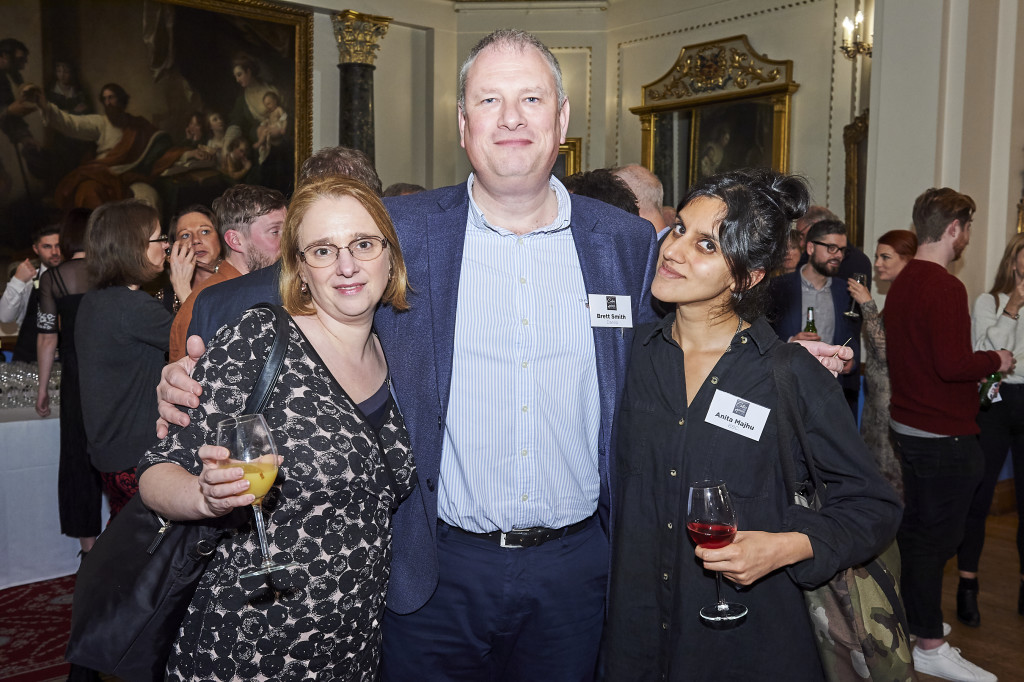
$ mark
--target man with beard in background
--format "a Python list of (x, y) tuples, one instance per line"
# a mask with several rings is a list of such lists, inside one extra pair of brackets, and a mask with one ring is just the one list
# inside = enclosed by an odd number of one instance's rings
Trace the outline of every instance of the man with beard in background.
[[(844, 315), (850, 308), (850, 299), (845, 279), (837, 276), (848, 246), (846, 225), (837, 220), (820, 220), (808, 230), (805, 248), (808, 259), (807, 263), (793, 272), (774, 279), (771, 283), (771, 294), (775, 303), (775, 313), (770, 322), (782, 341), (823, 341), (842, 345), (847, 339), (854, 352), (853, 359), (845, 363), (839, 379), (852, 411), (857, 414), (859, 387), (859, 376), (851, 374), (856, 368), (859, 354), (861, 319)], [(804, 331), (806, 323), (805, 311), (812, 306), (817, 333)]]
[(170, 136), (145, 119), (126, 112), (130, 96), (119, 84), (109, 82), (99, 91), (104, 114), (79, 115), (69, 114), (47, 101), (43, 89), (33, 83), (22, 86), (22, 96), (38, 108), (46, 126), (68, 137), (94, 142), (96, 146), (95, 158), (72, 171), (61, 180), (55, 191), (55, 200), (62, 209), (76, 207), (95, 208), (105, 203), (135, 196), (157, 205), (155, 191), (148, 183), (175, 162), (185, 150), (173, 147)]

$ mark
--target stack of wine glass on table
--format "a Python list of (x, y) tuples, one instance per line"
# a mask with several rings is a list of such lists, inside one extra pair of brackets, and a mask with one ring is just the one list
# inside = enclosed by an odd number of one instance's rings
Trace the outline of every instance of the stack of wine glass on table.
[[(18, 362), (0, 363), (0, 409), (34, 407), (37, 399), (39, 380), (37, 364), (32, 363)], [(54, 363), (47, 389), (50, 397), (50, 405), (55, 406), (59, 405), (59, 391), (61, 372), (60, 363)]]

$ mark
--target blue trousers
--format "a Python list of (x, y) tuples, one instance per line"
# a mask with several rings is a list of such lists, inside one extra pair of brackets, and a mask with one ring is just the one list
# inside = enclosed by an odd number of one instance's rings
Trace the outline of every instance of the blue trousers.
[(440, 575), (438, 587), (426, 605), (411, 614), (400, 615), (386, 610), (383, 622), (382, 682), (430, 681), (501, 682), (548, 680), (554, 682), (585, 682), (593, 679), (603, 625), (609, 558), (608, 540), (596, 519), (591, 519), (587, 527), (578, 533), (531, 548), (503, 548), (442, 525), (438, 527), (437, 549)]

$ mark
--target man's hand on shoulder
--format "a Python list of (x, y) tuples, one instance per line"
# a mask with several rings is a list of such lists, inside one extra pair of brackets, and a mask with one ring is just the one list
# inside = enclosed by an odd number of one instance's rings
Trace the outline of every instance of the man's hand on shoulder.
[(186, 343), (187, 355), (179, 360), (164, 367), (161, 373), (161, 380), (157, 388), (159, 418), (156, 424), (157, 437), (162, 439), (167, 436), (169, 424), (176, 424), (183, 427), (188, 426), (190, 420), (187, 414), (178, 408), (179, 405), (191, 408), (197, 407), (202, 390), (201, 385), (190, 377), (198, 360), (205, 351), (205, 346), (200, 336), (191, 336)]
[(843, 346), (826, 344), (819, 341), (805, 340), (800, 340), (793, 337), (796, 341), (818, 359), (820, 363), (834, 375), (838, 375), (849, 364), (852, 368), (853, 349), (848, 346)]

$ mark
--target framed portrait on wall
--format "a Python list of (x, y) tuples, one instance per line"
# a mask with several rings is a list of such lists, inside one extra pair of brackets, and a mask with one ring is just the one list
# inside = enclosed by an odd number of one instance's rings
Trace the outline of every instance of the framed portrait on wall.
[(557, 178), (561, 180), (570, 175), (573, 175), (581, 170), (581, 152), (582, 138), (576, 137), (575, 138), (567, 137), (564, 143), (560, 145), (559, 150), (552, 173)]
[(0, 23), (8, 27), (7, 53), (21, 56), (6, 60), (0, 47), (0, 130), (0, 258), (27, 246), (30, 232), (39, 225), (56, 221), (70, 207), (92, 208), (108, 201), (138, 196), (155, 205), (165, 221), (180, 208), (197, 203), (207, 205), (230, 186), (241, 182), (269, 186), (290, 195), (299, 163), (311, 152), (312, 124), (311, 82), (312, 13), (300, 8), (257, 0), (38, 0), (32, 3), (0, 4)]
[(676, 205), (693, 183), (711, 174), (747, 167), (770, 167), (783, 172), (787, 170), (791, 96), (800, 86), (793, 81), (791, 60), (772, 60), (754, 50), (744, 35), (683, 47), (673, 67), (658, 79), (643, 86), (640, 106), (629, 109), (640, 118), (642, 131), (641, 150), (642, 163), (663, 181), (666, 204)]

